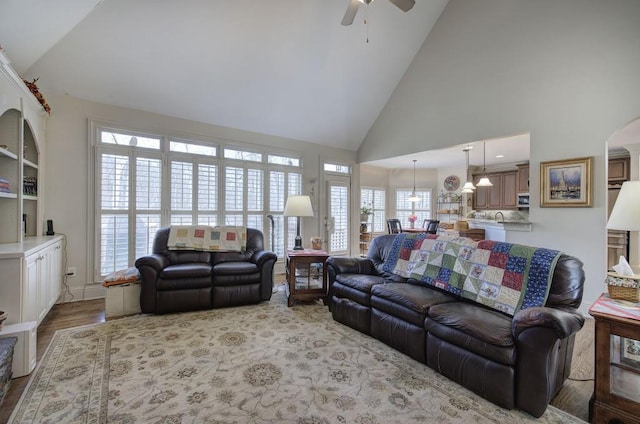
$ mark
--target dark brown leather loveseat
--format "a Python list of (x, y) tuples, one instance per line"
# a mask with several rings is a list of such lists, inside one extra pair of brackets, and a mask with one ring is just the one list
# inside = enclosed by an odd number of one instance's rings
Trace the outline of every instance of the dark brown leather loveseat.
[[(444, 290), (438, 288), (440, 277), (418, 279), (400, 276), (389, 267), (390, 258), (398, 256), (396, 238), (405, 235), (381, 235), (372, 241), (366, 258), (329, 257), (327, 261), (329, 281), (329, 306), (334, 319), (381, 341), (425, 364), (497, 405), (510, 409), (517, 408), (539, 418), (570, 373), (575, 333), (583, 327), (584, 319), (577, 309), (581, 302), (585, 277), (581, 260), (559, 252), (547, 275), (537, 274), (541, 279), (547, 278), (548, 296), (542, 305), (515, 310), (511, 315), (462, 297), (452, 289)], [(457, 264), (451, 267), (462, 273), (461, 285), (470, 283), (463, 274), (475, 272), (472, 268), (465, 270)], [(491, 244), (496, 249), (520, 245)], [(501, 264), (507, 273), (512, 264)], [(432, 261), (437, 255), (433, 254), (425, 260)], [(437, 239), (443, 236), (422, 236)]]
[(242, 252), (220, 252), (185, 250), (169, 250), (167, 246), (169, 237), (170, 227), (159, 229), (155, 235), (152, 254), (137, 259), (135, 265), (141, 274), (141, 288), (140, 303), (142, 313), (165, 313), (189, 311), (247, 304), (270, 300), (273, 286), (273, 270), (277, 257), (273, 252), (265, 251), (262, 232), (256, 229), (247, 228), (246, 250)]

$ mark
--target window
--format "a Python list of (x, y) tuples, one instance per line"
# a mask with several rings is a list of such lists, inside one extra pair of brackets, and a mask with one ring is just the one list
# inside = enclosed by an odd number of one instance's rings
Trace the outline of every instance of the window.
[(165, 137), (97, 127), (95, 134), (95, 147), (96, 163), (94, 175), (96, 180), (95, 256), (97, 264), (94, 279), (98, 282), (106, 274), (132, 265), (136, 258), (151, 253), (153, 239), (158, 228), (172, 224), (193, 225), (242, 225), (261, 230), (265, 237), (265, 247), (271, 249), (283, 259), (285, 246), (294, 246), (296, 218), (285, 219), (282, 215), (287, 196), (301, 193), (302, 185), (301, 162), (299, 157), (223, 148), (224, 158), (217, 157), (218, 147), (204, 142), (179, 141)]
[(369, 206), (372, 210), (373, 214), (369, 215), (367, 223), (372, 232), (386, 232), (386, 221), (385, 204), (386, 194), (384, 189), (368, 188), (361, 188), (361, 206)]
[(334, 163), (325, 163), (324, 166), (324, 171), (329, 172), (331, 172), (343, 174), (350, 174), (350, 167), (347, 165), (338, 164)]
[(432, 215), (431, 204), (431, 190), (416, 190), (416, 194), (421, 198), (418, 202), (411, 202), (406, 199), (411, 195), (412, 190), (407, 190), (401, 189), (396, 191), (396, 217), (400, 220), (403, 227), (409, 225), (408, 216), (414, 214), (418, 216), (417, 222), (417, 226), (421, 226), (424, 219), (431, 219)]

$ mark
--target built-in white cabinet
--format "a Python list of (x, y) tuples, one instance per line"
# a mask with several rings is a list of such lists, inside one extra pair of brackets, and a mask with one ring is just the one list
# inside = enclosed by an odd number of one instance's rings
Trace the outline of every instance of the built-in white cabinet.
[(0, 217), (0, 243), (18, 243), (26, 238), (43, 234), (43, 215), (39, 200), (42, 196), (38, 188), (38, 182), (41, 178), (39, 165), (42, 161), (46, 112), (11, 66), (7, 57), (0, 51)]
[(0, 309), (9, 313), (5, 324), (13, 324), (34, 321), (39, 325), (61, 295), (63, 276), (63, 265), (62, 236), (57, 236), (32, 237), (21, 243), (9, 244), (0, 244), (0, 274), (2, 278), (0, 285)]

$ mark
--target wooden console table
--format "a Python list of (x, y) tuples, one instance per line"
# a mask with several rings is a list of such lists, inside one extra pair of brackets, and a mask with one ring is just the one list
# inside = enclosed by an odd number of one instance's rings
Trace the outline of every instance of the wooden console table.
[(292, 306), (294, 300), (308, 300), (323, 299), (326, 303), (327, 289), (327, 280), (326, 259), (330, 256), (325, 250), (313, 250), (309, 249), (299, 250), (289, 250), (286, 251), (286, 278), (288, 283), (286, 287), (287, 301), (288, 306)]
[(609, 423), (628, 424), (640, 422), (640, 307), (627, 304), (610, 299), (608, 295), (604, 294), (589, 308), (589, 314), (595, 318), (595, 391), (590, 403), (590, 417), (592, 423)]

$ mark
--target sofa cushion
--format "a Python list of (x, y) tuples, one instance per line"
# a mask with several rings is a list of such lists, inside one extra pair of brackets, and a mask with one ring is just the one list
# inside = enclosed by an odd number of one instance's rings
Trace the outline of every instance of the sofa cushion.
[(164, 280), (192, 278), (209, 277), (212, 275), (212, 268), (210, 264), (204, 263), (182, 263), (184, 264), (169, 265), (161, 271), (159, 277)]
[(213, 275), (239, 275), (250, 274), (255, 273), (259, 271), (257, 265), (251, 262), (222, 262), (214, 265), (213, 270)]
[(383, 277), (377, 276), (358, 274), (338, 274), (332, 286), (332, 296), (339, 298), (345, 298), (353, 301), (361, 305), (370, 306), (370, 297), (371, 289), (374, 285), (386, 283)]
[(374, 285), (386, 283), (383, 277), (377, 276), (358, 274), (338, 274), (335, 281), (339, 282), (343, 285), (356, 290), (369, 294), (371, 290)]
[(425, 329), (430, 333), (445, 341), (473, 352), (484, 357), (503, 364), (512, 365), (516, 364), (516, 344), (511, 332), (511, 318), (499, 312), (467, 302), (461, 301), (435, 305), (428, 310), (428, 316), (425, 322)]
[(371, 293), (371, 306), (388, 314), (402, 319), (422, 328), (428, 310), (433, 306), (441, 303), (457, 301), (455, 297), (439, 290), (406, 283), (390, 283), (386, 284), (373, 286)]

